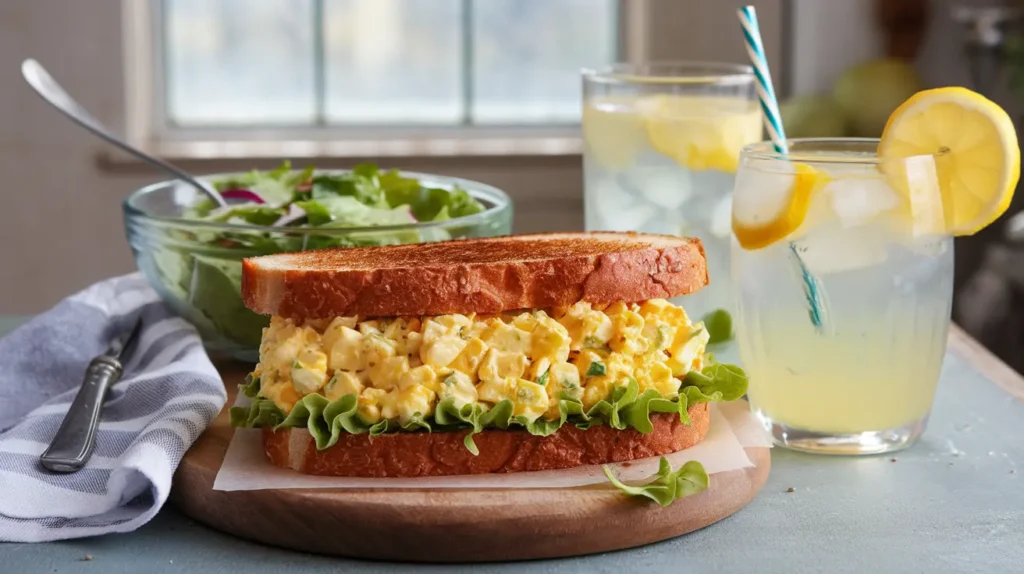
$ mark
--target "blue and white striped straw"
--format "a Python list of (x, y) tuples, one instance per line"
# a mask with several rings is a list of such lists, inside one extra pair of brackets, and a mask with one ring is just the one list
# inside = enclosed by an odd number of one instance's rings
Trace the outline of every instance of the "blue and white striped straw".
[(757, 20), (755, 8), (748, 5), (737, 10), (741, 24), (747, 52), (757, 80), (756, 87), (763, 113), (764, 124), (776, 152), (782, 154), (788, 153), (788, 149), (784, 130), (762, 41)]
[[(756, 88), (763, 113), (764, 124), (776, 152), (780, 154), (788, 154), (788, 147), (785, 134), (757, 20), (755, 8), (749, 5), (737, 10), (741, 24), (747, 51), (757, 81)], [(821, 333), (824, 322), (824, 307), (822, 299), (820, 282), (810, 272), (801, 258), (795, 244), (790, 242), (790, 251), (799, 267), (804, 293), (808, 304), (810, 319), (817, 330)]]

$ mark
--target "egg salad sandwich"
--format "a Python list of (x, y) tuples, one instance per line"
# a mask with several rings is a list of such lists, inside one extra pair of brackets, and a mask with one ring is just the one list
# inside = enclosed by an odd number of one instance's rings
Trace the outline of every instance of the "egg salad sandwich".
[(626, 233), (558, 233), (303, 252), (249, 258), (243, 263), (242, 296), (247, 308), (272, 317), (262, 336), (259, 362), (242, 388), (252, 403), (232, 409), (232, 425), (261, 428), (267, 457), (273, 464), (307, 474), (370, 477), (404, 477), (547, 470), (624, 461), (670, 453), (693, 446), (708, 433), (710, 401), (736, 400), (746, 392), (747, 380), (740, 368), (715, 362), (706, 349), (709, 331), (668, 299), (694, 292), (709, 283), (703, 248), (698, 239)]

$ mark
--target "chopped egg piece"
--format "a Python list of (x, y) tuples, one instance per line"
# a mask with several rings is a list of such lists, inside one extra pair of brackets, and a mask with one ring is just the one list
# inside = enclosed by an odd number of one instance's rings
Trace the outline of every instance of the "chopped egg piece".
[(467, 404), (472, 404), (477, 402), (478, 396), (477, 390), (469, 376), (464, 373), (458, 371), (454, 371), (443, 378), (440, 387), (439, 396), (441, 400), (451, 397), (455, 406), (461, 408)]
[(515, 397), (513, 401), (514, 407), (514, 416), (522, 416), (531, 422), (542, 416), (548, 408), (549, 402), (548, 396), (544, 388), (539, 384), (520, 379), (516, 382)]
[(314, 347), (307, 347), (301, 351), (293, 361), (291, 369), (291, 378), (296, 391), (303, 395), (314, 393), (321, 389), (327, 381), (327, 358), (325, 354)]
[(327, 384), (325, 388), (325, 395), (328, 399), (333, 400), (349, 394), (359, 396), (365, 387), (356, 374), (348, 371), (336, 371), (333, 377)]

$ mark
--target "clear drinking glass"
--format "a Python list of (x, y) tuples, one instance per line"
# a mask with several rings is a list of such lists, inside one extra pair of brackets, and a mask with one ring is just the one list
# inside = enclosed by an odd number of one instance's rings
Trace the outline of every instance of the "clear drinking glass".
[(680, 300), (694, 317), (718, 308), (732, 309), (728, 283), (731, 194), (740, 151), (745, 145), (762, 140), (762, 117), (755, 90), (754, 77), (749, 66), (691, 62), (687, 63), (617, 64), (601, 69), (583, 71), (584, 95), (582, 125), (584, 144), (584, 196), (586, 230), (633, 231), (699, 237), (705, 247), (711, 286)]
[[(793, 188), (797, 172), (816, 174), (803, 224), (783, 239), (760, 249), (744, 250), (733, 235), (731, 267), (736, 303), (736, 330), (740, 356), (750, 380), (748, 395), (752, 406), (779, 445), (806, 451), (846, 454), (867, 454), (898, 450), (912, 445), (925, 430), (946, 348), (953, 288), (953, 240), (945, 231), (936, 166), (944, 161), (943, 155), (885, 159), (877, 157), (877, 140), (859, 139), (792, 140), (788, 156), (777, 154), (768, 141), (748, 146), (742, 153), (734, 193), (734, 213), (765, 213), (755, 208), (768, 196), (780, 197)], [(821, 325), (811, 322), (808, 284), (815, 287)]]

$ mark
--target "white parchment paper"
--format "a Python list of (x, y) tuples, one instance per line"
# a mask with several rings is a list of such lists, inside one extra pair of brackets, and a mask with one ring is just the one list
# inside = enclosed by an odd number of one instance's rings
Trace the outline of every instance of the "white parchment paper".
[(770, 435), (758, 418), (751, 413), (749, 404), (745, 399), (718, 404), (720, 410), (729, 422), (740, 443), (745, 447), (760, 447), (769, 448), (773, 447)]
[[(270, 463), (264, 455), (259, 429), (236, 429), (212, 489), (224, 491), (301, 488), (361, 489), (372, 488), (430, 489), (449, 488), (481, 489), (496, 488), (563, 488), (605, 483), (607, 479), (599, 464), (563, 470), (413, 478), (361, 478), (314, 476), (280, 468)], [(721, 405), (712, 403), (709, 431), (705, 439), (693, 447), (666, 456), (674, 469), (691, 460), (701, 461), (709, 475), (753, 466), (744, 450), (744, 446), (770, 446), (759, 423), (750, 412), (746, 402), (741, 400)], [(608, 465), (622, 481), (644, 480), (657, 471), (660, 456)]]

